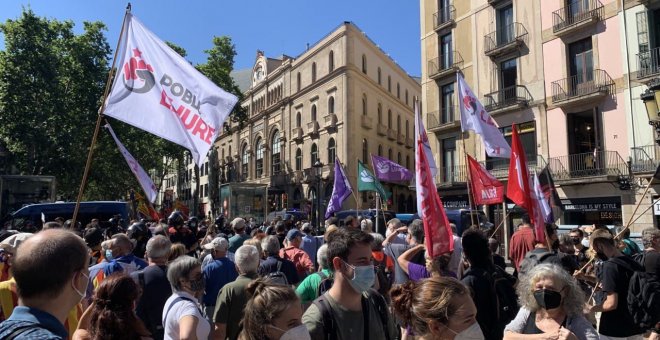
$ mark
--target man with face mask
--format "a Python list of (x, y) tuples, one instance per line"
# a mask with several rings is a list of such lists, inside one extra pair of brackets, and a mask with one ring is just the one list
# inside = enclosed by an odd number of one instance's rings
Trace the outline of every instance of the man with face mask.
[(312, 339), (325, 339), (329, 334), (331, 338), (344, 339), (395, 339), (395, 326), (384, 298), (370, 287), (374, 285), (376, 276), (371, 260), (372, 256), (371, 249), (372, 236), (357, 229), (342, 228), (334, 232), (328, 241), (328, 259), (331, 269), (334, 273), (334, 283), (328, 291), (314, 301), (304, 314), (302, 320), (309, 331)]
[(21, 305), (14, 308), (12, 315), (0, 325), (0, 338), (5, 339), (12, 337), (16, 339), (66, 339), (68, 335), (64, 325), (66, 319), (73, 307), (77, 305), (85, 295), (89, 273), (87, 269), (89, 258), (87, 247), (82, 239), (69, 231), (58, 229), (52, 229), (38, 233), (21, 244), (13, 260), (13, 272)]

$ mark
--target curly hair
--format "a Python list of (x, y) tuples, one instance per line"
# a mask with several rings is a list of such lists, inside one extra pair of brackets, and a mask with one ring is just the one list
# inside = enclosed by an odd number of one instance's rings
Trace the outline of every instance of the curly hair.
[(244, 316), (242, 321), (243, 330), (240, 337), (242, 339), (263, 339), (266, 332), (266, 326), (273, 323), (271, 321), (279, 316), (293, 305), (301, 303), (292, 287), (285, 285), (275, 284), (265, 279), (259, 279), (250, 283), (247, 288), (247, 292), (250, 297), (244, 310)]
[(536, 266), (522, 279), (518, 282), (517, 291), (520, 305), (533, 312), (535, 312), (541, 308), (537, 303), (534, 297), (535, 285), (542, 279), (551, 279), (560, 284), (564, 284), (562, 301), (560, 306), (567, 315), (572, 316), (581, 315), (583, 306), (585, 301), (585, 296), (576, 279), (561, 267), (555, 264), (541, 264)]
[(134, 304), (140, 296), (140, 288), (132, 278), (123, 273), (119, 273), (108, 277), (100, 284), (93, 298), (92, 312), (91, 312), (89, 332), (93, 340), (102, 339), (107, 340), (118, 339), (139, 339), (144, 336), (148, 336), (149, 333), (140, 319), (138, 319), (134, 312)]
[(445, 277), (432, 277), (415, 283), (411, 281), (399, 286), (394, 287), (390, 292), (391, 299), (394, 312), (406, 325), (410, 325), (416, 334), (421, 335), (425, 335), (431, 333), (428, 325), (428, 321), (433, 320), (446, 324), (451, 316), (455, 314), (457, 310), (460, 306), (455, 305), (451, 302), (457, 297), (469, 294), (467, 287), (457, 280), (453, 278)]

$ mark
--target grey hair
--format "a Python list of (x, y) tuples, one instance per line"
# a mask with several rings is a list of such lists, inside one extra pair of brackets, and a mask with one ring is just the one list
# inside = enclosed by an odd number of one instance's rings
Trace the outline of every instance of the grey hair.
[(229, 247), (229, 243), (226, 238), (220, 237), (218, 246), (214, 248), (215, 250), (223, 252), (227, 251)]
[(112, 246), (113, 241), (114, 243), (114, 239), (108, 239), (110, 240), (106, 240), (101, 243), (101, 247), (103, 251), (110, 249)]
[(123, 234), (119, 233), (121, 234), (116, 234), (111, 237), (114, 241), (114, 245), (121, 248), (125, 250), (129, 253), (133, 250), (134, 246), (130, 239), (129, 239), (127, 235)]
[(378, 251), (382, 250), (383, 247), (382, 244), (384, 241), (385, 240), (384, 236), (379, 233), (371, 233), (371, 235), (373, 238), (373, 240), (371, 244), (372, 251)]
[(317, 254), (317, 261), (320, 267), (324, 269), (328, 269), (329, 267), (328, 256), (327, 251), (328, 253), (327, 244), (324, 244), (318, 249)]
[(258, 250), (256, 246), (250, 245), (243, 245), (237, 249), (235, 253), (235, 262), (238, 269), (242, 274), (251, 274), (256, 273), (259, 266), (260, 255)]
[(277, 237), (273, 235), (272, 235), (265, 237), (261, 242), (261, 246), (264, 252), (268, 255), (274, 255), (279, 253), (280, 249), (280, 245), (279, 241)]
[[(390, 219), (387, 223), (388, 227), (392, 228), (391, 229), (391, 230), (395, 230), (401, 227), (402, 226), (402, 222), (397, 218), (392, 218), (394, 219)], [(392, 225), (391, 227), (389, 226)]]
[(585, 296), (576, 279), (561, 267), (555, 264), (541, 264), (536, 266), (528, 273), (520, 278), (517, 288), (517, 292), (519, 297), (519, 304), (532, 312), (537, 312), (541, 307), (537, 303), (534, 297), (535, 286), (537, 282), (545, 278), (553, 279), (557, 284), (563, 284), (561, 307), (568, 316), (573, 316), (582, 315), (585, 300)]
[(191, 271), (198, 267), (201, 267), (201, 264), (199, 260), (190, 256), (184, 255), (179, 257), (168, 265), (167, 278), (171, 285), (174, 291), (182, 291), (181, 280), (187, 277)]
[(148, 258), (155, 259), (168, 258), (171, 250), (171, 244), (170, 240), (166, 237), (162, 235), (156, 235), (148, 240), (146, 247), (146, 255)]
[(644, 229), (642, 232), (642, 241), (644, 248), (648, 248), (652, 247), (652, 243), (654, 238), (660, 238), (660, 230), (652, 227), (650, 228)]
[(423, 223), (421, 219), (416, 219), (412, 221), (408, 227), (408, 232), (410, 237), (418, 244), (423, 244), (424, 242), (424, 228)]
[(373, 222), (369, 219), (366, 218), (361, 221), (361, 230), (364, 232), (371, 233), (373, 228)]

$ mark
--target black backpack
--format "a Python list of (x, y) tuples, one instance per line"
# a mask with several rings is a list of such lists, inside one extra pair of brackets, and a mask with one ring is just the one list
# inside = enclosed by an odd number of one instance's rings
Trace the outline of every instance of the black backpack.
[[(497, 266), (493, 266), (490, 270), (483, 270), (481, 276), (487, 280), (490, 284), (492, 293), (496, 301), (497, 315), (495, 316), (498, 324), (502, 325), (506, 325), (515, 318), (519, 310), (518, 297), (515, 288), (517, 279)], [(473, 269), (466, 275), (472, 275), (477, 276), (477, 273)]]
[(389, 292), (392, 286), (392, 282), (393, 282), (391, 273), (387, 273), (386, 269), (388, 268), (386, 266), (387, 258), (385, 255), (382, 261), (378, 261), (374, 260), (374, 266), (376, 274), (376, 278), (379, 285), (378, 292), (386, 297), (389, 296)]
[(643, 267), (639, 265), (633, 266), (627, 262), (618, 258), (610, 259), (616, 264), (632, 272), (629, 283), (628, 292), (626, 299), (628, 310), (634, 322), (640, 329), (645, 330), (653, 328), (657, 322), (660, 322), (660, 282), (658, 279), (657, 274), (647, 273)]
[(286, 276), (281, 270), (282, 265), (282, 261), (277, 261), (277, 270), (264, 276), (264, 278), (271, 282), (271, 283), (283, 285), (290, 285)]
[(532, 250), (527, 253), (524, 258), (520, 265), (519, 273), (519, 277), (525, 275), (530, 272), (532, 268), (542, 263), (544, 263), (552, 257), (556, 255), (556, 254), (550, 251), (540, 252), (536, 253)]
[(323, 272), (320, 271), (315, 274), (320, 275), (321, 279), (317, 288), (317, 297), (321, 296), (331, 288), (333, 284), (333, 278), (331, 275), (330, 277), (326, 276)]
[[(388, 329), (389, 321), (389, 309), (384, 297), (374, 290), (372, 289), (362, 294), (362, 299), (363, 315), (367, 316), (365, 312), (370, 304), (374, 306), (379, 316), (384, 329), (385, 336), (386, 336), (385, 340), (391, 340)], [(321, 315), (323, 323), (323, 334), (325, 335), (324, 339), (329, 340), (337, 340), (338, 338), (337, 329), (341, 326), (337, 324), (332, 312), (332, 309), (325, 295), (321, 295), (312, 302), (318, 309)], [(368, 330), (369, 325), (365, 323), (364, 328)]]

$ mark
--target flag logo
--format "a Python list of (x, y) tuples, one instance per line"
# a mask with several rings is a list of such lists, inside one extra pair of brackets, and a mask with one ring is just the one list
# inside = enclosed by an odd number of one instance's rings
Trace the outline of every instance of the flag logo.
[[(151, 64), (148, 64), (142, 57), (142, 53), (137, 47), (132, 50), (133, 55), (124, 65), (124, 77), (123, 82), (124, 86), (128, 91), (136, 93), (147, 93), (154, 87), (155, 83), (154, 70)], [(144, 84), (137, 89), (135, 86), (136, 82), (140, 82)]]
[(366, 169), (363, 169), (360, 173), (361, 180), (364, 182), (374, 182), (374, 180), (372, 176), (370, 175)]

